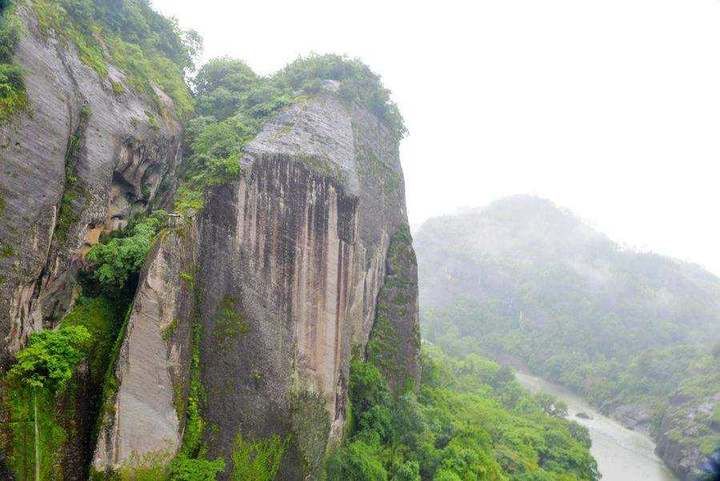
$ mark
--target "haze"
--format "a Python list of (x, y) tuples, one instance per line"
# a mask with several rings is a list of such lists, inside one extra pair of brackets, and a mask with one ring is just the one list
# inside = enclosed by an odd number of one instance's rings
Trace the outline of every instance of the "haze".
[(534, 193), (568, 207), (616, 240), (632, 246), (698, 262), (720, 275), (718, 174), (720, 110), (720, 3), (712, 0), (520, 0), (419, 2), (366, 0), (357, 6), (335, 1), (298, 2), (269, 0), (263, 2), (152, 0), (160, 11), (177, 17), (183, 27), (201, 31), (205, 40), (204, 58), (226, 55), (242, 58), (259, 73), (268, 74), (301, 54), (335, 52), (361, 58), (383, 77), (403, 112), (411, 134), (402, 145), (410, 218), (414, 228), (429, 217), (487, 203), (499, 197), (519, 193)]

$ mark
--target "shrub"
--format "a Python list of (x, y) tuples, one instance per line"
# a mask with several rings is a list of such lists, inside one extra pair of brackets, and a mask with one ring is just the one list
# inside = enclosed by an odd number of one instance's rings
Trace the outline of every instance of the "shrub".
[(34, 333), (30, 336), (27, 346), (18, 353), (16, 362), (9, 372), (9, 378), (32, 388), (47, 388), (53, 391), (62, 390), (71, 378), (76, 365), (86, 357), (91, 337), (87, 329), (82, 326), (68, 326), (53, 330), (46, 330)]
[(377, 459), (373, 450), (370, 446), (361, 441), (354, 441), (347, 446), (340, 449), (332, 456), (328, 464), (328, 481), (344, 481), (348, 480), (359, 481), (388, 481), (387, 473), (379, 459)]
[(232, 452), (233, 468), (232, 477), (233, 481), (245, 481), (249, 480), (260, 481), (273, 481), (279, 469), (281, 461), (287, 447), (287, 440), (283, 440), (277, 434), (268, 438), (255, 441), (248, 441), (238, 434)]
[(351, 370), (349, 394), (356, 415), (360, 416), (367, 411), (373, 406), (389, 406), (391, 397), (386, 381), (378, 369), (374, 365), (355, 358), (351, 362)]
[(223, 459), (208, 460), (206, 459), (193, 459), (181, 454), (172, 461), (169, 470), (169, 477), (170, 481), (214, 481), (219, 473), (223, 471), (225, 467), (225, 463)]
[(87, 260), (93, 264), (95, 268), (91, 276), (102, 286), (111, 291), (115, 291), (124, 287), (129, 278), (140, 270), (151, 247), (156, 234), (166, 224), (167, 214), (159, 209), (149, 216), (133, 223), (106, 242), (97, 244), (91, 248), (87, 255)]

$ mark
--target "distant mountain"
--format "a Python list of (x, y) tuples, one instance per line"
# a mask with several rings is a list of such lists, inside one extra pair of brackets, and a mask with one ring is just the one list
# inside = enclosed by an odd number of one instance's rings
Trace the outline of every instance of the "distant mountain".
[[(653, 431), (659, 442), (659, 451), (676, 471), (689, 479), (704, 458), (720, 441), (713, 415), (720, 396), (720, 379), (714, 379), (718, 364), (709, 351), (720, 339), (720, 279), (700, 267), (661, 256), (624, 249), (565, 209), (561, 209), (548, 200), (527, 196), (516, 196), (497, 201), (487, 207), (427, 221), (415, 236), (419, 267), (423, 330), (426, 337), (454, 353), (482, 352), (505, 360), (509, 357), (528, 366), (531, 371), (572, 388), (631, 426)], [(696, 421), (677, 425), (689, 415)], [(664, 431), (672, 431), (673, 436), (664, 436)]]

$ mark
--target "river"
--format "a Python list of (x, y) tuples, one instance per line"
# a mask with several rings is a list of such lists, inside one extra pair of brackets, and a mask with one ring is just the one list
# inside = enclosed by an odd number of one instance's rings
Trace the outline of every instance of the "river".
[[(655, 444), (648, 436), (624, 427), (616, 421), (601, 414), (580, 398), (562, 387), (536, 377), (524, 373), (516, 372), (517, 379), (525, 387), (534, 392), (543, 392), (553, 395), (567, 404), (569, 418), (588, 428), (592, 443), (591, 452), (597, 461), (599, 470), (602, 475), (602, 481), (677, 481), (678, 479), (654, 453)], [(582, 419), (577, 417), (578, 412), (588, 414), (593, 419)]]

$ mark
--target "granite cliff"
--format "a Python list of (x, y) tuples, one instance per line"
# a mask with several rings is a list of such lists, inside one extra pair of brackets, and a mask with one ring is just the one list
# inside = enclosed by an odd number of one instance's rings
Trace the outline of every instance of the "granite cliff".
[[(0, 122), (0, 270), (0, 366), (10, 374), (0, 384), (0, 476), (9, 479), (134, 479), (180, 456), (224, 459), (226, 480), (243, 446), (255, 457), (262, 447), (273, 446), (278, 480), (320, 479), (328, 453), (341, 443), (351, 413), (348, 399), (350, 358), (373, 357), (397, 395), (413, 390), (419, 380), (419, 339), (416, 265), (407, 223), (397, 129), (362, 97), (348, 96), (343, 76), (367, 69), (332, 56), (332, 68), (310, 72), (312, 88), (294, 89), (292, 71), (268, 88), (249, 73), (253, 88), (271, 89), (273, 96), (254, 110), (252, 119), (221, 139), (234, 154), (194, 164), (193, 127), (183, 132), (188, 115), (174, 84), (148, 68), (139, 72), (123, 55), (145, 55), (161, 66), (172, 55), (137, 33), (131, 49), (102, 15), (138, 10), (156, 24), (176, 32), (143, 3), (92, 1), (97, 24), (91, 32), (83, 31), (81, 1), (28, 0), (2, 4), (5, 16), (22, 25), (10, 62), (20, 68), (27, 105)], [(29, 359), (42, 341), (32, 333), (56, 331), (78, 324), (97, 334), (88, 359), (73, 368), (56, 393), (44, 384), (25, 384), (14, 358)], [(112, 269), (125, 258), (97, 254), (98, 249), (123, 243), (134, 231), (150, 250), (128, 249), (141, 268), (112, 278)], [(205, 117), (201, 111), (193, 126), (222, 120), (217, 112)], [(203, 176), (220, 163), (224, 171), (207, 182)], [(52, 379), (44, 363), (33, 379)], [(227, 121), (248, 118), (240, 111)]]
[[(379, 293), (387, 288), (392, 262), (387, 256), (392, 244), (409, 246), (409, 237), (402, 235), (407, 226), (397, 145), (386, 128), (364, 110), (345, 106), (333, 93), (326, 93), (281, 112), (247, 147), (240, 179), (212, 189), (201, 213), (179, 219), (177, 225), (162, 237), (148, 259), (130, 317), (116, 372), (118, 387), (112, 409), (103, 426), (94, 461), (95, 470), (104, 470), (152, 454), (178, 452), (185, 429), (183, 415), (195, 368), (208, 399), (203, 421), (214, 427), (208, 455), (229, 458), (237, 434), (256, 440), (277, 434), (290, 441), (279, 479), (312, 479), (319, 474), (327, 447), (340, 440), (346, 419), (349, 362), (353, 346), (366, 346), (377, 317)], [(401, 259), (403, 281), (410, 284), (410, 297), (403, 299), (404, 310), (387, 320), (406, 347), (402, 357), (402, 379), (417, 379), (419, 343), (415, 262), (413, 256)], [(193, 368), (193, 349), (197, 349), (199, 363)], [(157, 383), (157, 389), (147, 390), (148, 381)], [(203, 332), (193, 339), (193, 328)]]
[(0, 192), (3, 207), (0, 217), (0, 269), (2, 276), (0, 303), (0, 362), (5, 363), (24, 343), (30, 332), (56, 325), (73, 302), (74, 278), (85, 250), (99, 239), (100, 234), (122, 227), (132, 214), (144, 211), (155, 201), (162, 180), (172, 180), (179, 159), (181, 127), (175, 116), (172, 101), (159, 88), (156, 102), (132, 89), (125, 74), (109, 63), (106, 77), (102, 77), (80, 59), (79, 52), (52, 31), (43, 31), (30, 3), (20, 2), (17, 13), (25, 28), (15, 51), (14, 61), (21, 65), (30, 107), (0, 125), (0, 154), (2, 161)]

